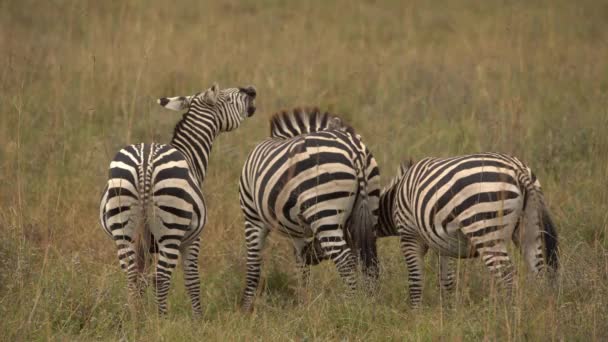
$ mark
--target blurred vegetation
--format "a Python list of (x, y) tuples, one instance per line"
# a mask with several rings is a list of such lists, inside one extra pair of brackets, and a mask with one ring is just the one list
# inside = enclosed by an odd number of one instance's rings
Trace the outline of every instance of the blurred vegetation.
[[(118, 340), (271, 339), (520, 340), (606, 340), (608, 336), (608, 214), (608, 4), (604, 1), (379, 1), (322, 1), (288, 2), (274, 0), (210, 2), (11, 0), (0, 2), (0, 233), (0, 336), (7, 340)], [(407, 306), (406, 268), (394, 239), (379, 243), (383, 265), (382, 284), (377, 297), (343, 299), (341, 282), (331, 264), (320, 265), (313, 272), (315, 283), (303, 300), (296, 293), (290, 244), (275, 237), (267, 248), (264, 289), (253, 317), (240, 314), (236, 308), (244, 282), (244, 249), (242, 219), (238, 205), (237, 182), (243, 160), (254, 145), (268, 134), (268, 118), (274, 111), (299, 105), (314, 105), (344, 115), (361, 134), (378, 159), (386, 183), (402, 159), (442, 156), (492, 150), (514, 154), (526, 161), (539, 176), (560, 233), (563, 271), (556, 291), (524, 278), (510, 301), (497, 292), (478, 260), (460, 262), (459, 290), (450, 301), (440, 297), (436, 279), (437, 259), (429, 256), (424, 308), (416, 312)], [(205, 318), (193, 322), (179, 272), (170, 295), (170, 317), (157, 319), (151, 294), (145, 310), (134, 319), (126, 306), (125, 280), (118, 267), (113, 244), (98, 226), (98, 204), (110, 159), (122, 145), (143, 141), (168, 142), (179, 114), (161, 109), (154, 101), (157, 97), (187, 95), (203, 90), (216, 81), (223, 87), (255, 84), (259, 93), (258, 112), (237, 131), (221, 136), (215, 143), (204, 191), (209, 205), (209, 223), (203, 234), (201, 265)]]

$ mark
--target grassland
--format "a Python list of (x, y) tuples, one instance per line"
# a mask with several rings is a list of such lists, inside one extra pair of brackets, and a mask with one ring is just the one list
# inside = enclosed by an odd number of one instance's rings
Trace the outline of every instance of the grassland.
[[(206, 2), (13, 0), (0, 2), (0, 332), (3, 340), (275, 340), (607, 340), (608, 334), (608, 4), (604, 1), (360, 1), (283, 2), (275, 0)], [(308, 297), (296, 295), (291, 251), (287, 242), (274, 236), (266, 253), (264, 284), (254, 315), (242, 315), (236, 307), (244, 281), (244, 249), (242, 221), (238, 205), (237, 182), (241, 164), (249, 150), (268, 133), (268, 116), (278, 109), (310, 104), (343, 114), (363, 136), (382, 166), (383, 183), (389, 180), (401, 159), (451, 155), (487, 150), (507, 152), (522, 157), (540, 177), (561, 238), (562, 273), (556, 290), (522, 277), (510, 302), (496, 290), (478, 260), (460, 263), (459, 289), (451, 300), (440, 298), (436, 280), (437, 258), (429, 256), (424, 308), (414, 312), (406, 303), (406, 270), (395, 240), (380, 241), (383, 272), (378, 297), (341, 298), (342, 284), (331, 264), (316, 267)], [(259, 89), (258, 113), (235, 132), (221, 136), (214, 146), (205, 192), (210, 210), (201, 257), (204, 318), (193, 321), (179, 272), (170, 295), (170, 316), (158, 320), (151, 296), (136, 319), (126, 309), (125, 277), (120, 273), (113, 244), (98, 227), (98, 203), (110, 158), (124, 144), (153, 140), (167, 143), (179, 114), (161, 109), (153, 100), (162, 96), (188, 95), (208, 87), (215, 80), (222, 86), (253, 84)]]

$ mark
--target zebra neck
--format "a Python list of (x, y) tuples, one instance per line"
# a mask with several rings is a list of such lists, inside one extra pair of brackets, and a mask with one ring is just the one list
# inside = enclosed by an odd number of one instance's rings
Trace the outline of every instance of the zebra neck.
[(192, 114), (186, 113), (180, 122), (176, 125), (173, 137), (170, 144), (183, 154), (187, 161), (200, 186), (202, 185), (206, 175), (206, 171), (213, 142), (219, 133), (219, 128), (212, 114), (202, 113)]

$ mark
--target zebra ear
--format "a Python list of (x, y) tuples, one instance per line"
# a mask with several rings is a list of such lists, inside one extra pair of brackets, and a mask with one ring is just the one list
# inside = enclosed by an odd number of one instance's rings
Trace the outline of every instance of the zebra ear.
[(332, 117), (328, 122), (328, 129), (333, 130), (341, 130), (343, 127), (343, 123), (340, 117), (335, 116), (337, 117)]
[(157, 100), (157, 104), (158, 103), (165, 108), (177, 111), (181, 111), (189, 108), (191, 100), (193, 96), (181, 96), (177, 97), (164, 97)]
[(219, 95), (220, 90), (218, 85), (219, 84), (215, 83), (204, 93), (203, 97), (206, 102), (212, 105), (214, 105), (216, 102)]
[(413, 159), (411, 158), (408, 159), (410, 160), (401, 163), (399, 169), (399, 176), (403, 176), (406, 172), (414, 163)]

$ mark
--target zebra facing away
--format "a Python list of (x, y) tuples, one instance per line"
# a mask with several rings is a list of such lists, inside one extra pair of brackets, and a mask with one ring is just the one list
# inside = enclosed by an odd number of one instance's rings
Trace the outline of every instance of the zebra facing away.
[(130, 145), (120, 150), (110, 164), (108, 181), (102, 196), (100, 206), (100, 220), (105, 231), (116, 243), (120, 265), (127, 274), (129, 291), (132, 296), (144, 294), (146, 282), (144, 274), (153, 254), (157, 255), (154, 283), (159, 314), (167, 313), (166, 301), (172, 273), (181, 253), (187, 292), (191, 298), (194, 315), (201, 314), (200, 293), (200, 281), (198, 272), (199, 236), (206, 222), (206, 207), (201, 190), (213, 141), (220, 132), (237, 129), (244, 118), (254, 114), (256, 93), (254, 87), (221, 89), (215, 83), (210, 89), (194, 95), (159, 99), (157, 103), (166, 108), (178, 111), (187, 110), (176, 126), (170, 145), (154, 143)]
[(361, 258), (363, 271), (373, 279), (377, 278), (377, 260), (374, 228), (377, 222), (378, 201), (380, 192), (378, 167), (375, 159), (356, 133), (339, 118), (314, 108), (279, 112), (271, 120), (271, 137), (259, 143), (249, 155), (242, 170), (239, 189), (241, 206), (245, 219), (245, 236), (247, 252), (247, 268), (246, 283), (241, 304), (243, 311), (250, 311), (259, 282), (262, 262), (261, 254), (268, 232), (273, 229), (290, 238), (294, 246), (296, 260), (302, 280), (308, 280), (310, 262), (304, 261), (307, 245), (318, 245), (323, 258), (331, 259), (351, 292), (356, 288), (355, 270), (358, 259), (353, 255), (354, 251)]
[(429, 247), (440, 254), (440, 283), (442, 288), (449, 292), (454, 286), (453, 258), (481, 257), (489, 271), (507, 288), (511, 287), (513, 280), (513, 266), (507, 250), (507, 244), (510, 239), (519, 247), (529, 269), (536, 275), (548, 269), (552, 273), (558, 269), (557, 247), (558, 243), (557, 235), (545, 204), (539, 181), (528, 167), (515, 157), (497, 153), (483, 153), (449, 158), (426, 158), (416, 163), (402, 164), (398, 176), (381, 192), (378, 237), (400, 235), (401, 246), (408, 268), (410, 303), (415, 307), (420, 305), (422, 299), (423, 269), (423, 258)]

